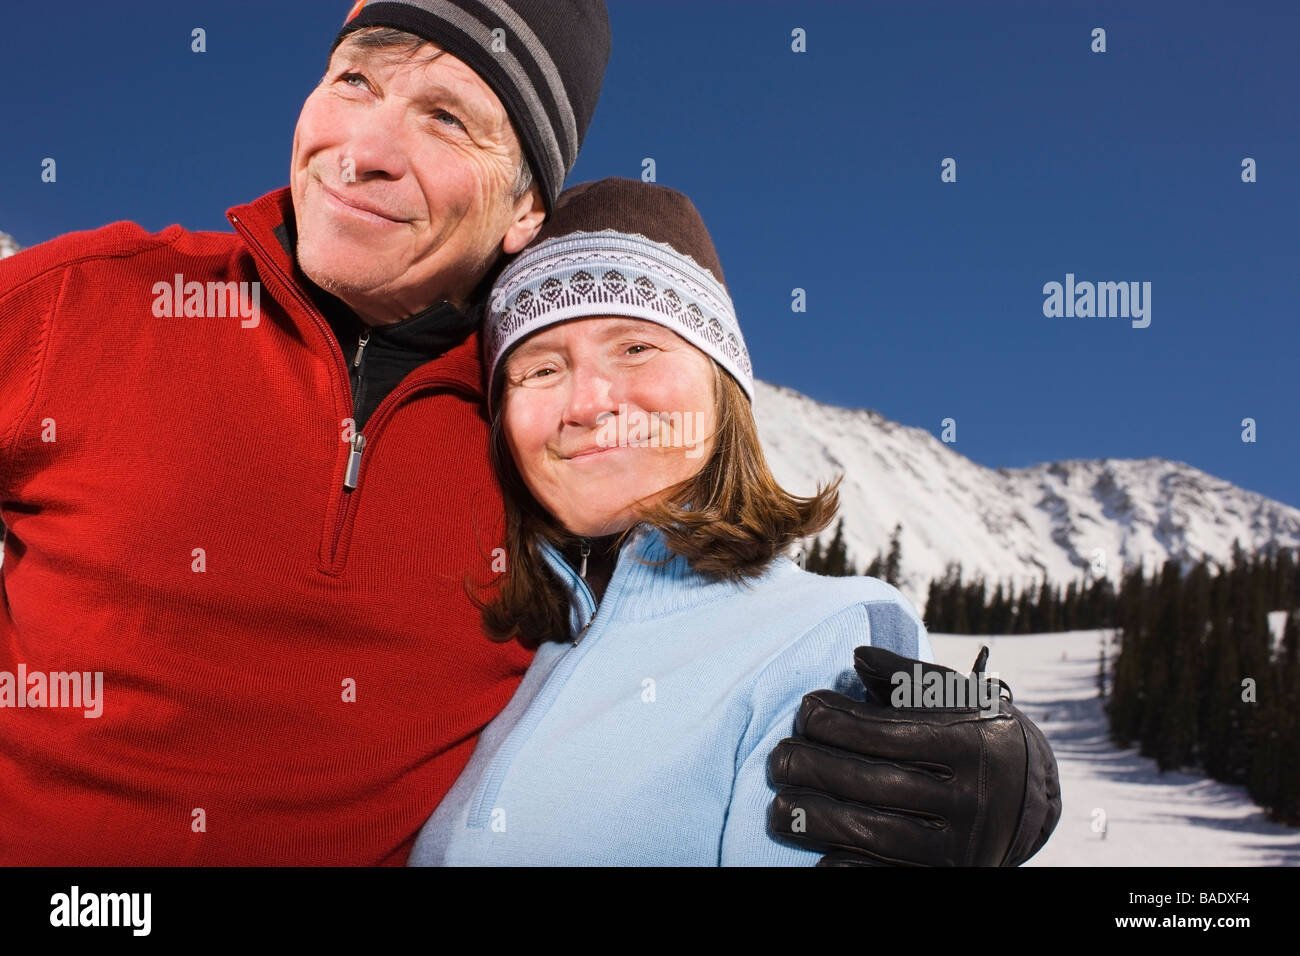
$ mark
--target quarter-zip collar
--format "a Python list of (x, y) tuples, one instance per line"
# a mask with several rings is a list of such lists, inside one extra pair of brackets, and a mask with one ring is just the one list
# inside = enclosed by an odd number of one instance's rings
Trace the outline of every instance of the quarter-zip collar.
[(345, 430), (355, 425), (356, 404), (343, 349), (311, 292), (312, 286), (298, 267), (291, 252), (293, 241), (281, 241), (289, 232), (293, 217), (291, 192), (286, 186), (246, 205), (232, 208), (226, 212), (252, 260), (252, 271), (243, 261), (237, 265), (245, 272), (256, 271), (266, 289), (264, 300), (279, 307), (267, 309), (257, 335), (287, 335), (323, 360), (330, 379), (329, 395), (323, 397), (320, 413), (330, 418), (334, 427), (345, 428), (333, 469), (335, 490), (327, 504), (318, 556), (318, 570), (324, 575), (339, 576), (346, 567), (351, 524), (358, 512), (368, 461), (374, 459), (376, 442), (382, 447), (382, 432), (403, 403), (435, 387), (448, 391), (474, 406), (479, 417), (486, 423), (483, 370), (480, 349), (480, 334), (477, 330), (445, 354), (422, 364), (403, 378), (377, 405), (363, 427), (347, 437)]
[[(338, 299), (317, 288), (298, 268), (294, 255), (296, 232), (290, 187), (283, 187), (247, 204), (230, 208), (226, 216), (246, 241), (246, 245), (268, 290), (296, 323), (314, 325), (333, 342), (334, 337), (326, 311), (337, 320), (340, 307), (359, 321)], [(479, 308), (464, 313), (443, 301), (387, 329), (383, 335), (407, 346), (438, 348), (438, 326), (449, 321), (458, 328), (473, 327), (461, 342), (438, 360), (416, 370), (402, 386), (416, 385), (425, 380), (454, 380), (483, 400), (484, 388), (482, 365), (479, 353)], [(336, 349), (338, 371), (343, 383), (348, 381), (341, 349)]]
[[(626, 621), (644, 620), (719, 599), (725, 595), (746, 588), (746, 584), (708, 576), (694, 571), (687, 560), (669, 549), (660, 530), (641, 522), (620, 549), (614, 572), (599, 607), (602, 611), (602, 631), (610, 627), (609, 614)], [(578, 572), (548, 540), (540, 539), (540, 550), (544, 559), (563, 583), (570, 595), (570, 638), (578, 638), (592, 623), (599, 609), (591, 591)], [(789, 558), (778, 556), (764, 574), (789, 573), (798, 569)]]

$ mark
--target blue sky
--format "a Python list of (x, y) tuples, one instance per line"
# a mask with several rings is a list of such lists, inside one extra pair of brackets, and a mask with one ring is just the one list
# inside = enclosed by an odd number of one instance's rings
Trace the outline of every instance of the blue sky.
[[(1014, 467), (1063, 458), (1159, 456), (1184, 461), (1252, 490), (1300, 507), (1297, 372), (1300, 349), (1300, 150), (1295, 101), (1300, 90), (1300, 5), (1292, 2), (815, 2), (610, 0), (615, 50), (586, 146), (570, 181), (641, 174), (643, 159), (654, 158), (658, 180), (693, 197), (713, 234), (759, 377), (834, 404), (869, 408), (939, 435), (944, 417), (957, 420), (956, 450), (985, 465)], [(81, 3), (55, 7), (22, 3), (6, 9), (0, 56), (7, 69), (0, 100), (0, 227), (25, 245), (125, 218), (157, 231), (176, 221), (192, 229), (229, 230), (224, 211), (286, 184), (293, 127), (351, 0)], [(1042, 287), (1068, 273), (1078, 280), (1151, 282), (1151, 326), (1136, 330), (1123, 318), (1044, 318)], [(41, 183), (41, 159), (57, 159), (58, 182)], [(190, 30), (207, 30), (207, 53), (190, 52)], [(1106, 29), (1107, 53), (1090, 52), (1092, 28)], [(1241, 160), (1256, 159), (1258, 182), (1241, 183)], [(943, 158), (956, 159), (957, 182), (939, 181)], [(1245, 417), (1257, 420), (1257, 443), (1240, 441)], [(794, 288), (806, 289), (807, 312), (790, 311)], [(807, 53), (791, 51), (793, 29), (806, 30)]]

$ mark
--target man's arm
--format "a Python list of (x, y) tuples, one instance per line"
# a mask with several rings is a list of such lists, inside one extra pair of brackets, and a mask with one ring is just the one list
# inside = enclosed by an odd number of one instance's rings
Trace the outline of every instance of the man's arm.
[[(737, 749), (737, 765), (720, 846), (720, 866), (815, 866), (821, 857), (817, 849), (779, 839), (768, 826), (768, 807), (776, 793), (768, 773), (768, 757), (774, 747), (793, 730), (807, 681), (821, 680), (838, 685), (853, 677), (844, 663), (869, 626), (868, 605), (860, 603), (846, 607), (818, 624), (769, 663), (755, 681), (750, 692), (750, 720)], [(796, 816), (791, 825), (801, 826)]]
[[(773, 781), (780, 789), (769, 811), (772, 829), (789, 840), (827, 852), (820, 865), (1019, 865), (1039, 850), (1054, 829), (1062, 810), (1056, 760), (1040, 730), (1013, 705), (1009, 688), (982, 676), (984, 653), (976, 664), (976, 683), (944, 666), (903, 657), (881, 648), (858, 647), (854, 665), (867, 693), (864, 702), (824, 689), (805, 696), (796, 723), (796, 735), (779, 743), (769, 758)], [(942, 699), (897, 697), (892, 692), (905, 684), (897, 675), (920, 676), (923, 683), (941, 688)], [(796, 817), (805, 823), (800, 832), (789, 825)], [(985, 704), (971, 707), (973, 697)], [(953, 699), (957, 689), (966, 697)]]
[(0, 500), (12, 498), (18, 444), (34, 404), (52, 315), (65, 274), (45, 244), (0, 260)]

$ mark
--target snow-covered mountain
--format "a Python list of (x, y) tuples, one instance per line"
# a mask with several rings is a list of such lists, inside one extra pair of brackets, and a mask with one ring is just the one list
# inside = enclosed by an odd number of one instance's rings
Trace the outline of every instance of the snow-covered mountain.
[[(942, 576), (948, 562), (961, 561), (966, 581), (982, 573), (988, 582), (1015, 580), (1018, 587), (1045, 574), (1061, 584), (1080, 579), (1100, 554), (1106, 574), (1117, 581), (1124, 569), (1145, 561), (1149, 571), (1170, 556), (1189, 564), (1206, 557), (1223, 564), (1231, 559), (1234, 538), (1248, 551), (1271, 545), (1300, 547), (1300, 510), (1244, 490), (1183, 463), (1154, 458), (1135, 460), (1071, 460), (1018, 469), (991, 469), (974, 463), (924, 429), (900, 425), (871, 410), (853, 410), (821, 404), (791, 389), (760, 382), (756, 386), (755, 410), (762, 442), (775, 478), (792, 493), (805, 494), (844, 471), (840, 494), (847, 546), (860, 571), (887, 543), (896, 522), (902, 524), (903, 591), (923, 611), (929, 579)], [(820, 536), (825, 544), (833, 526)]]
[(0, 258), (4, 258), (17, 252), (20, 248), (16, 242), (8, 235), (4, 233), (0, 233)]

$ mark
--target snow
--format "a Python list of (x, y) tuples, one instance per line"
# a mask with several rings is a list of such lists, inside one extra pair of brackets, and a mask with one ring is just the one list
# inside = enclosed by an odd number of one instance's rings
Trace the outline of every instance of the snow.
[[(982, 642), (991, 648), (987, 667), (1011, 686), (1017, 706), (1039, 725), (1055, 751), (1061, 776), (1063, 815), (1048, 843), (1025, 866), (1300, 866), (1300, 830), (1269, 822), (1241, 787), (1220, 783), (1194, 773), (1175, 772), (1159, 773), (1153, 760), (1110, 744), (1097, 690), (1098, 652), (1104, 631), (1089, 630), (1052, 634), (1003, 636), (931, 635), (937, 661), (967, 673)], [(1105, 812), (1105, 836), (1093, 829), (1096, 809)]]
[(1283, 638), (1288, 611), (1283, 610), (1269, 612), (1267, 616), (1273, 651), (1277, 651)]
[(0, 233), (0, 259), (14, 254), (20, 250), (18, 243), (5, 233)]

